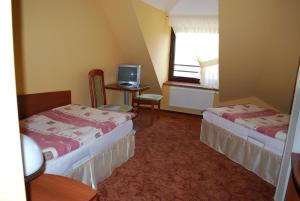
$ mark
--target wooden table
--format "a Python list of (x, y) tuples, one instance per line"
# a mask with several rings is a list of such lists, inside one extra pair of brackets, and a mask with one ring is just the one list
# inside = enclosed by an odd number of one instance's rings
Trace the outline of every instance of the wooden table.
[(291, 159), (292, 163), (291, 162), (292, 167), (288, 185), (285, 201), (300, 201), (300, 154), (298, 153), (292, 153)]
[(29, 183), (28, 182), (27, 190), (29, 191), (28, 196), (30, 201), (97, 201), (97, 192), (86, 185), (72, 179), (66, 177), (55, 175), (47, 174), (43, 174)]
[(151, 88), (149, 87), (151, 86), (144, 84), (140, 84), (140, 85), (136, 87), (132, 86), (120, 86), (119, 84), (115, 83), (111, 84), (105, 85), (105, 88), (108, 89), (122, 91), (124, 92), (124, 104), (129, 104), (129, 93), (136, 93), (138, 91), (143, 91)]

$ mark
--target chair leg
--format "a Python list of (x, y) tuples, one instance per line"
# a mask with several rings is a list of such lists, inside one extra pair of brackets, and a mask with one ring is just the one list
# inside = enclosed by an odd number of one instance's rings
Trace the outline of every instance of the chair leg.
[(158, 103), (158, 111), (160, 111), (160, 100)]
[(151, 102), (151, 109), (153, 113), (154, 110), (154, 102)]
[(157, 112), (158, 115), (158, 119), (160, 116), (160, 101), (159, 100), (157, 106), (157, 110), (158, 114)]
[(138, 99), (137, 106), (137, 110), (141, 109), (140, 108), (140, 99)]
[(153, 101), (151, 101), (151, 110), (150, 121), (150, 125), (153, 125), (155, 119), (154, 106)]

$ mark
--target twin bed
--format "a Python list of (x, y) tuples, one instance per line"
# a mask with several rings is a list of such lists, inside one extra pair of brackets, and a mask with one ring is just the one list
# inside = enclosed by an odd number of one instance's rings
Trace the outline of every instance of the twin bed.
[[(46, 161), (46, 173), (56, 174), (69, 177), (96, 188), (98, 183), (111, 175), (112, 171), (124, 163), (134, 155), (135, 142), (133, 125), (130, 113), (120, 113), (103, 111), (80, 105), (71, 105), (71, 91), (54, 92), (24, 95), (18, 95), (18, 106), (21, 132), (34, 138), (42, 148)], [(288, 127), (289, 116), (274, 111), (249, 104), (207, 109), (203, 114), (200, 138), (202, 142), (253, 172), (271, 184), (276, 185), (286, 138)]]
[(217, 151), (225, 155), (230, 159), (242, 165), (242, 166), (255, 173), (266, 181), (276, 186), (281, 163), (282, 154), (283, 154), (288, 127), (289, 115), (280, 113), (273, 110), (267, 109), (250, 104), (245, 104), (243, 105), (239, 105), (224, 107), (207, 109), (203, 114), (203, 118), (200, 137), (200, 140)]
[(135, 142), (133, 124), (131, 119), (132, 115), (129, 113), (119, 113), (99, 110), (85, 106), (71, 104), (71, 91), (54, 92), (18, 96), (18, 105), (20, 121), (20, 132), (31, 137), (38, 143), (42, 150), (46, 160), (46, 165), (45, 172), (69, 177), (80, 181), (96, 189), (99, 182), (110, 176), (113, 170), (121, 165), (134, 155)]

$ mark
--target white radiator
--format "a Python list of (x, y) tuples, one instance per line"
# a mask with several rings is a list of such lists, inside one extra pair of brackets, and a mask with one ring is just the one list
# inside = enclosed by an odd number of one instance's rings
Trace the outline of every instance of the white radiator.
[(206, 90), (189, 88), (179, 87), (175, 87), (171, 86), (170, 88), (169, 105), (183, 108), (198, 109), (202, 110), (213, 106), (213, 104), (214, 96), (216, 92), (212, 90)]

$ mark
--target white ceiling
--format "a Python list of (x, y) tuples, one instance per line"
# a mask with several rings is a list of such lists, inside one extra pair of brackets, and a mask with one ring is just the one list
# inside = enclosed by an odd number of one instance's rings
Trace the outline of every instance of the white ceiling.
[(166, 12), (170, 15), (218, 15), (218, 0), (143, 0), (144, 2), (153, 6)]

